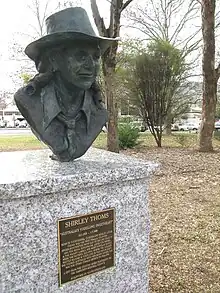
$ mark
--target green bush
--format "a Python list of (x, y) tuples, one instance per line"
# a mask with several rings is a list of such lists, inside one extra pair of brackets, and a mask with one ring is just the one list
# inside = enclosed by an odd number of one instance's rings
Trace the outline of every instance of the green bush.
[(135, 147), (138, 143), (137, 141), (140, 135), (139, 133), (139, 129), (132, 125), (133, 124), (126, 123), (122, 123), (124, 124), (119, 124), (118, 128), (119, 146), (122, 149), (131, 148)]

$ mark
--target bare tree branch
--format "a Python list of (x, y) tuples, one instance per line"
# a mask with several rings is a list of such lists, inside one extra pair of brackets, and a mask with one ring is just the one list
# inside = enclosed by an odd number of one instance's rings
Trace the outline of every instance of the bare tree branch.
[(106, 27), (104, 23), (104, 19), (100, 16), (99, 10), (97, 5), (96, 0), (91, 0), (91, 7), (93, 16), (95, 23), (100, 35), (103, 36), (107, 36), (107, 31)]
[(220, 77), (220, 63), (219, 63), (217, 68), (215, 69), (216, 77), (216, 81), (217, 83)]
[(176, 39), (188, 21), (195, 19), (198, 15), (198, 8), (196, 4), (192, 6), (191, 4), (190, 4), (186, 12), (182, 18), (180, 19), (179, 23), (176, 28), (174, 32), (170, 38), (170, 42), (171, 42), (175, 43)]
[(45, 31), (45, 22), (47, 15), (48, 11), (48, 7), (50, 3), (51, 0), (47, 0), (45, 5), (43, 9), (41, 9), (41, 4), (40, 0), (33, 0), (32, 2), (28, 7), (32, 12), (35, 17), (36, 22), (37, 20), (37, 25), (35, 28), (32, 24), (32, 26), (37, 34), (40, 37), (44, 35)]
[[(183, 28), (187, 34), (187, 32), (185, 29), (187, 23), (191, 22), (198, 17), (199, 13), (199, 8), (198, 3), (193, 0), (187, 0), (188, 6), (187, 8), (186, 0), (149, 0), (145, 7), (141, 6), (137, 7), (129, 12), (128, 18), (134, 23), (130, 26), (139, 30), (149, 37), (155, 39), (155, 37), (166, 40), (174, 45), (182, 45), (186, 43), (193, 42), (195, 37), (201, 32), (201, 28), (192, 33), (184, 39), (185, 40), (180, 41)], [(189, 29), (188, 32), (189, 35)]]
[(134, 0), (127, 0), (122, 6), (120, 10), (120, 14), (124, 9), (128, 8), (126, 7)]
[(218, 28), (220, 25), (220, 11), (218, 11), (215, 16), (216, 24), (215, 28)]

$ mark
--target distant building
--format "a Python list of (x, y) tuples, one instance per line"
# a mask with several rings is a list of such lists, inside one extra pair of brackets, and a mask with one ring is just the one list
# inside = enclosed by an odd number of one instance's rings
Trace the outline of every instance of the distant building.
[(24, 118), (21, 114), (17, 107), (15, 106), (17, 105), (13, 105), (9, 106), (4, 109), (0, 109), (0, 119), (5, 121), (9, 122), (17, 120), (21, 120), (20, 121), (24, 120)]

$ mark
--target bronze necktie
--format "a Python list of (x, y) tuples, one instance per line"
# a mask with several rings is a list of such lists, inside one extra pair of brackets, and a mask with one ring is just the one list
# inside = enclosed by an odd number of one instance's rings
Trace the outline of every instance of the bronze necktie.
[(63, 113), (59, 113), (57, 117), (58, 119), (66, 125), (67, 129), (67, 136), (69, 144), (69, 148), (68, 149), (71, 154), (71, 155), (75, 153), (76, 149), (76, 147), (74, 141), (74, 137), (76, 137), (75, 127), (76, 125), (76, 121), (80, 119), (81, 115), (81, 110), (74, 118), (70, 118), (66, 117)]

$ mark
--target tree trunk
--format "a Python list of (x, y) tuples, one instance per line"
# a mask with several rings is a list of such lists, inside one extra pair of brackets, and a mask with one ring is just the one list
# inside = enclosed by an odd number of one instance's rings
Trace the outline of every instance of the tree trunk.
[(215, 61), (215, 0), (201, 0), (202, 10), (202, 21), (203, 43), (203, 98), (202, 115), (202, 119), (200, 129), (199, 146), (199, 150), (205, 152), (213, 151), (212, 141), (212, 137), (214, 128), (215, 117), (216, 101), (216, 84)]
[(164, 133), (165, 135), (169, 135), (169, 137), (172, 133), (171, 129), (172, 125), (170, 121), (169, 123), (167, 123), (164, 127)]
[(167, 112), (167, 113), (164, 123), (164, 134), (166, 135), (170, 135), (172, 134), (171, 130), (172, 124), (172, 117), (170, 111), (171, 113), (171, 108), (170, 107), (168, 111)]
[(118, 119), (118, 108), (114, 93), (114, 82), (115, 72), (114, 68), (109, 66), (106, 62), (103, 62), (103, 72), (105, 84), (105, 89), (107, 101), (108, 117), (108, 123), (107, 144), (107, 149), (110, 151), (119, 153), (118, 133), (117, 129)]
[(148, 127), (150, 131), (150, 132), (153, 136), (155, 140), (158, 147), (162, 147), (162, 129), (158, 128), (160, 129), (156, 129), (153, 124), (152, 119), (150, 123), (148, 118), (147, 122), (145, 119), (145, 123)]
[[(117, 127), (118, 115), (118, 110), (116, 96), (114, 90), (114, 83), (116, 63), (116, 56), (118, 45), (116, 40), (105, 53), (102, 57), (103, 65), (103, 72), (105, 83), (105, 91), (107, 99), (108, 119), (107, 147), (109, 151), (115, 152), (119, 152), (118, 131)], [(134, 0), (128, 0), (124, 2), (123, 0), (115, 0), (107, 1), (110, 2), (110, 21), (108, 29), (105, 25), (104, 20), (100, 15), (96, 0), (90, 0), (93, 18), (98, 29), (100, 35), (104, 37), (111, 38), (118, 38), (120, 34), (120, 26), (121, 15), (122, 11), (126, 9), (130, 4)]]
[[(114, 83), (116, 63), (117, 62), (116, 57), (118, 45), (116, 40), (105, 53), (102, 57), (103, 65), (103, 72), (105, 83), (105, 91), (107, 99), (108, 119), (107, 147), (108, 150), (114, 152), (119, 152), (118, 131), (117, 127), (118, 117), (118, 110), (116, 97), (114, 91)], [(104, 37), (111, 38), (118, 38), (120, 34), (120, 26), (121, 15), (122, 11), (126, 9), (130, 4), (134, 0), (128, 0), (124, 2), (123, 0), (110, 0), (110, 21), (108, 29), (105, 25), (104, 20), (100, 15), (96, 0), (90, 0), (93, 18), (98, 29), (100, 35)]]

